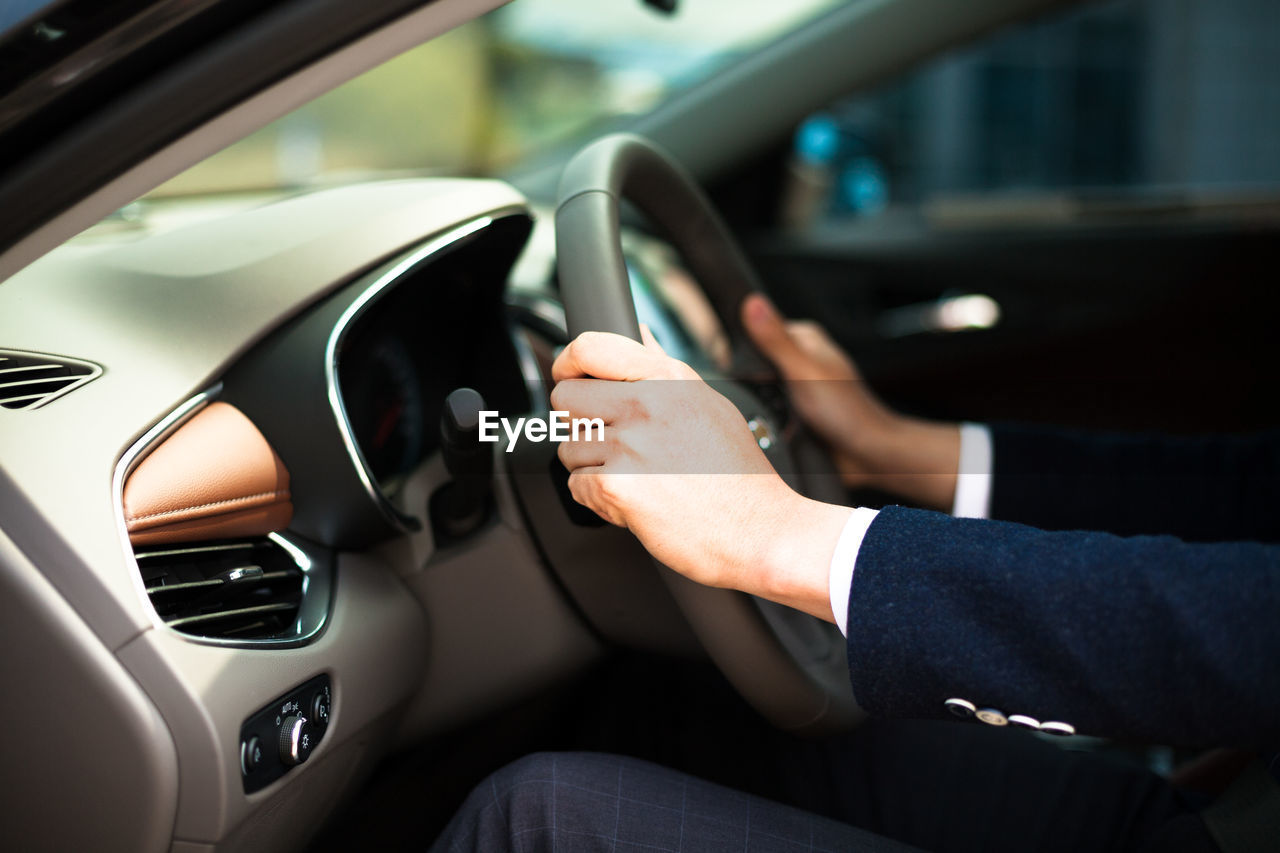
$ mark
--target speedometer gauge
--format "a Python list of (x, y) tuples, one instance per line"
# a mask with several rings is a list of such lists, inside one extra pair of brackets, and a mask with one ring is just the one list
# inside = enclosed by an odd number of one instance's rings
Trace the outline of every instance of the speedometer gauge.
[(402, 339), (390, 336), (378, 340), (348, 372), (343, 370), (343, 386), (347, 402), (347, 412), (355, 437), (371, 473), (385, 492), (394, 492), (398, 479), (416, 465), (423, 453), (426, 423), (425, 407), (421, 378), (411, 354)]

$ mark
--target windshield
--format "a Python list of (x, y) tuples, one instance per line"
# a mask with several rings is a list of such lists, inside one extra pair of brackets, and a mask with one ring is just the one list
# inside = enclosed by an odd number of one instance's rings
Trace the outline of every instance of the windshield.
[(398, 175), (488, 175), (552, 148), (581, 141), (612, 119), (647, 112), (675, 92), (695, 84), (739, 56), (817, 16), (840, 0), (682, 0), (675, 15), (663, 14), (637, 0), (519, 0), (418, 47), (319, 98), (158, 187), (149, 197), (287, 189)]

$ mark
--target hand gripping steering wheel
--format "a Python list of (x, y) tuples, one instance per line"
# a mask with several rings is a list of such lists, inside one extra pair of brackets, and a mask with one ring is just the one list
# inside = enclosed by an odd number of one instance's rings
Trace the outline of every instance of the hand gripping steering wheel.
[[(740, 248), (694, 180), (668, 155), (640, 136), (616, 133), (589, 144), (568, 163), (561, 181), (555, 223), (559, 279), (570, 336), (587, 331), (613, 332), (639, 341), (639, 328), (621, 243), (619, 203), (624, 199), (641, 211), (681, 255), (694, 278), (701, 284), (731, 341), (733, 381), (713, 376), (717, 388), (776, 439), (760, 443), (771, 463), (794, 488), (813, 497), (839, 502), (838, 478), (824, 453), (794, 422), (785, 434), (778, 431), (776, 413), (761, 400), (761, 390), (777, 389), (777, 378), (770, 365), (751, 345), (739, 318), (743, 298), (758, 289), (756, 278)], [(798, 611), (736, 591), (704, 587), (664, 567), (658, 567), (670, 591), (705, 650), (737, 690), (762, 714), (781, 728), (817, 732), (849, 727), (864, 716), (854, 701), (849, 684), (844, 640), (835, 626)], [(775, 410), (783, 395), (772, 394)]]

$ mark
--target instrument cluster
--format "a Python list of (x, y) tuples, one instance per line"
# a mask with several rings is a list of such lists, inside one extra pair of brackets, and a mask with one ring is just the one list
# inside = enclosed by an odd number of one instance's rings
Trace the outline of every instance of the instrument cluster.
[(335, 353), (337, 384), (346, 420), (368, 474), (386, 498), (394, 500), (405, 477), (440, 447), (440, 418), (445, 398), (455, 389), (468, 386), (483, 395), (487, 407), (505, 414), (527, 413), (531, 401), (503, 304), (503, 291), (512, 256), (501, 251), (500, 222), (410, 269), (369, 303), (351, 323)]

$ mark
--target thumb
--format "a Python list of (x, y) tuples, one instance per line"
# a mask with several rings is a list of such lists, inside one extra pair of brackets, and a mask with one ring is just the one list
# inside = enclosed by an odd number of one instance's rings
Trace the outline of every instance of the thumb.
[(652, 350), (663, 355), (667, 354), (650, 329), (646, 324), (640, 324), (641, 341), (644, 345), (646, 349)]
[(632, 381), (654, 377), (667, 360), (638, 342), (618, 334), (594, 332), (584, 332), (568, 344), (552, 364), (552, 377), (555, 382), (578, 378), (593, 378), (622, 381)]
[(743, 302), (741, 311), (743, 324), (752, 340), (764, 355), (772, 361), (785, 377), (790, 377), (802, 372), (807, 359), (787, 329), (786, 323), (768, 299), (761, 294), (755, 293), (748, 296)]

